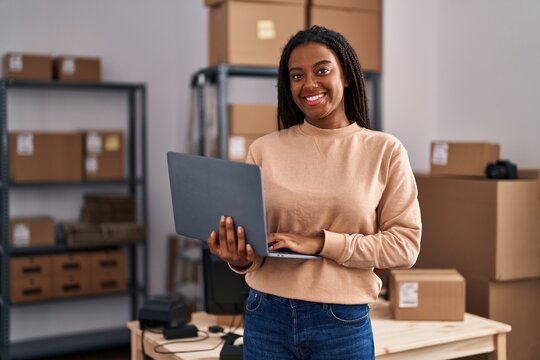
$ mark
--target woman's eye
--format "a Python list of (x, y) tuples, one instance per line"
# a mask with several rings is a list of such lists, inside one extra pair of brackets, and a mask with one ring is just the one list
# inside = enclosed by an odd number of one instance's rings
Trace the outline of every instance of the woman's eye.
[(302, 78), (302, 75), (300, 74), (291, 74), (290, 76), (292, 80), (298, 80)]
[(327, 68), (322, 68), (317, 70), (317, 74), (323, 74), (321, 75), (327, 74), (330, 70)]

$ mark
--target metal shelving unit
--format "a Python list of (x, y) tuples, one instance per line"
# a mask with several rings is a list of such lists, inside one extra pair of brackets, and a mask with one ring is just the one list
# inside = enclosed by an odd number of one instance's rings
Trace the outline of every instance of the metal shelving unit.
[[(215, 85), (217, 88), (217, 111), (219, 142), (219, 153), (221, 158), (227, 158), (228, 154), (228, 114), (227, 110), (228, 98), (229, 78), (233, 77), (248, 78), (277, 78), (278, 70), (276, 67), (267, 67), (241, 66), (225, 64), (221, 64), (216, 66), (201, 69), (192, 75), (191, 84), (192, 89), (196, 92), (197, 102), (197, 120), (199, 132), (197, 142), (198, 153), (203, 155), (205, 146), (204, 130), (207, 118), (206, 107), (206, 100), (205, 87), (209, 85)], [(370, 91), (371, 97), (369, 102), (372, 127), (377, 130), (381, 130), (379, 93), (380, 91), (380, 74), (372, 72), (364, 72), (364, 77), (366, 84)]]
[[(50, 253), (87, 250), (97, 248), (82, 248), (72, 249), (62, 242), (52, 247), (20, 248), (10, 250), (9, 239), (9, 193), (14, 190), (23, 191), (28, 188), (62, 189), (68, 187), (83, 187), (98, 188), (106, 186), (122, 186), (128, 189), (130, 194), (138, 199), (140, 220), (148, 234), (146, 168), (146, 88), (145, 84), (121, 83), (70, 83), (27, 81), (4, 79), (0, 78), (0, 360), (23, 359), (42, 357), (50, 357), (79, 351), (92, 350), (121, 345), (128, 345), (130, 341), (129, 332), (123, 323), (116, 328), (66, 335), (27, 340), (13, 343), (10, 340), (10, 269), (9, 262), (11, 256), (46, 254)], [(128, 172), (125, 180), (113, 181), (96, 181), (17, 184), (10, 182), (9, 175), (7, 97), (9, 89), (25, 89), (51, 91), (120, 92), (126, 94), (127, 106), (127, 135)], [(148, 256), (146, 241), (133, 245), (122, 245), (128, 250), (129, 266), (128, 274), (129, 280), (127, 296), (129, 297), (131, 319), (136, 319), (140, 297), (147, 297), (148, 271)], [(57, 301), (76, 301), (72, 298)], [(40, 303), (34, 303), (30, 306), (39, 306)]]

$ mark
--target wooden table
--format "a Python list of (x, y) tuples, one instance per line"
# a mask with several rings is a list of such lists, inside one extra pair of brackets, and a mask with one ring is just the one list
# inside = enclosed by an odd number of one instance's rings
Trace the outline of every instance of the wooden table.
[[(511, 331), (512, 326), (470, 314), (466, 314), (463, 322), (441, 321), (402, 321), (392, 320), (388, 302), (379, 301), (371, 306), (371, 317), (374, 334), (376, 358), (382, 360), (405, 359), (424, 360), (451, 359), (477, 354), (490, 353), (493, 359), (506, 360), (506, 333)], [(174, 354), (158, 354), (153, 350), (156, 345), (169, 342), (159, 334), (146, 331), (144, 337), (145, 352), (154, 359), (173, 360), (181, 359), (186, 360), (210, 360), (219, 359), (220, 345), (215, 349), (211, 351)], [(210, 338), (202, 342), (171, 344), (164, 346), (165, 351), (186, 351), (213, 347), (221, 343), (220, 335), (210, 334)], [(131, 332), (131, 360), (142, 360), (141, 345), (141, 332), (138, 321), (131, 321), (127, 325)], [(215, 317), (201, 312), (193, 314), (192, 323), (196, 324), (200, 330), (207, 330), (209, 325), (215, 325)], [(236, 333), (243, 333), (241, 329)]]

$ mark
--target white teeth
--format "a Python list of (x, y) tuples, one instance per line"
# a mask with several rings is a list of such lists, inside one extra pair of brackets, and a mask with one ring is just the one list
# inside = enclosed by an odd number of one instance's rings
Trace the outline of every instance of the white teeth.
[(307, 97), (305, 98), (309, 101), (315, 101), (323, 97), (323, 94), (320, 94), (316, 95)]

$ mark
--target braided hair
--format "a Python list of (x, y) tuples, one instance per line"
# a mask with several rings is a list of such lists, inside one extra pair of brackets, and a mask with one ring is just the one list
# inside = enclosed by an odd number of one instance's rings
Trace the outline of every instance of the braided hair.
[(345, 113), (350, 122), (355, 122), (363, 128), (370, 128), (370, 124), (364, 80), (360, 64), (356, 53), (345, 37), (339, 33), (320, 26), (315, 25), (308, 29), (300, 31), (290, 38), (283, 50), (279, 64), (277, 85), (278, 91), (278, 129), (285, 129), (297, 124), (302, 124), (304, 120), (304, 114), (294, 102), (290, 88), (290, 80), (288, 64), (291, 53), (297, 46), (309, 43), (319, 43), (331, 49), (336, 55), (343, 69), (348, 85), (344, 90)]

